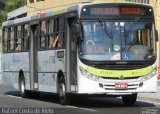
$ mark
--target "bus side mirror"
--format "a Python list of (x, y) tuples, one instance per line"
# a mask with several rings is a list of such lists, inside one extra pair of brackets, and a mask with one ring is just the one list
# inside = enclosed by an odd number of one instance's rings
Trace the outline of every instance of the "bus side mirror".
[(159, 31), (155, 30), (155, 38), (157, 42), (158, 40), (158, 32)]

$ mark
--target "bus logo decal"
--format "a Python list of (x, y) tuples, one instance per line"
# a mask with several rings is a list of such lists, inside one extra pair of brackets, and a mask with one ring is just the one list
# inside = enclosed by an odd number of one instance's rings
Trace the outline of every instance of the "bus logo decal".
[(119, 78), (120, 80), (124, 80), (124, 76), (122, 74)]

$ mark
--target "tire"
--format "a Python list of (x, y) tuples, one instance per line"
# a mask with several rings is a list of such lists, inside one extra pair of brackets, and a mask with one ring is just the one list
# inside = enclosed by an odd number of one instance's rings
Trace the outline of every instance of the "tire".
[(58, 87), (58, 92), (59, 96), (60, 104), (65, 105), (70, 104), (70, 101), (69, 96), (70, 95), (66, 94), (66, 89), (65, 80), (63, 76), (61, 76), (59, 80)]
[(22, 98), (26, 98), (28, 96), (28, 92), (25, 88), (25, 82), (24, 77), (21, 73), (19, 85), (20, 85), (20, 94)]
[(122, 96), (122, 100), (124, 104), (130, 106), (135, 104), (137, 97), (137, 93), (130, 95), (126, 95)]
[(29, 91), (28, 89), (28, 97), (33, 98), (38, 98), (40, 96), (40, 92), (36, 91)]

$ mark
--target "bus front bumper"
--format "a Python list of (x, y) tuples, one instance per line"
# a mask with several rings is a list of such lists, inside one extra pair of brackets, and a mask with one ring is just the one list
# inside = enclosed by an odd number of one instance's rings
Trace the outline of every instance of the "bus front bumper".
[[(111, 80), (107, 79), (104, 81), (94, 81), (82, 76), (80, 78), (79, 76), (78, 85), (78, 93), (81, 94), (100, 94), (117, 95), (126, 95), (134, 93), (151, 92), (156, 92), (157, 88), (157, 77), (156, 75), (150, 79), (145, 81), (135, 80)], [(126, 84), (126, 86), (123, 87), (123, 84)], [(118, 87), (117, 89), (117, 84), (119, 84)], [(122, 88), (121, 86), (122, 84)]]

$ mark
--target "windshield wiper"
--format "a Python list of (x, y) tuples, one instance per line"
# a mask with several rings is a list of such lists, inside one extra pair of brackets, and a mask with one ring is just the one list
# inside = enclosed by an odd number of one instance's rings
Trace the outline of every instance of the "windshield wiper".
[(128, 36), (133, 28), (134, 28), (137, 23), (139, 19), (140, 18), (136, 18), (133, 22), (129, 27), (129, 28), (125, 33), (125, 37), (129, 37)]
[(102, 22), (103, 22), (101, 18), (98, 18), (98, 20), (101, 26), (109, 38), (113, 38), (112, 34), (110, 30), (107, 26), (103, 26)]

